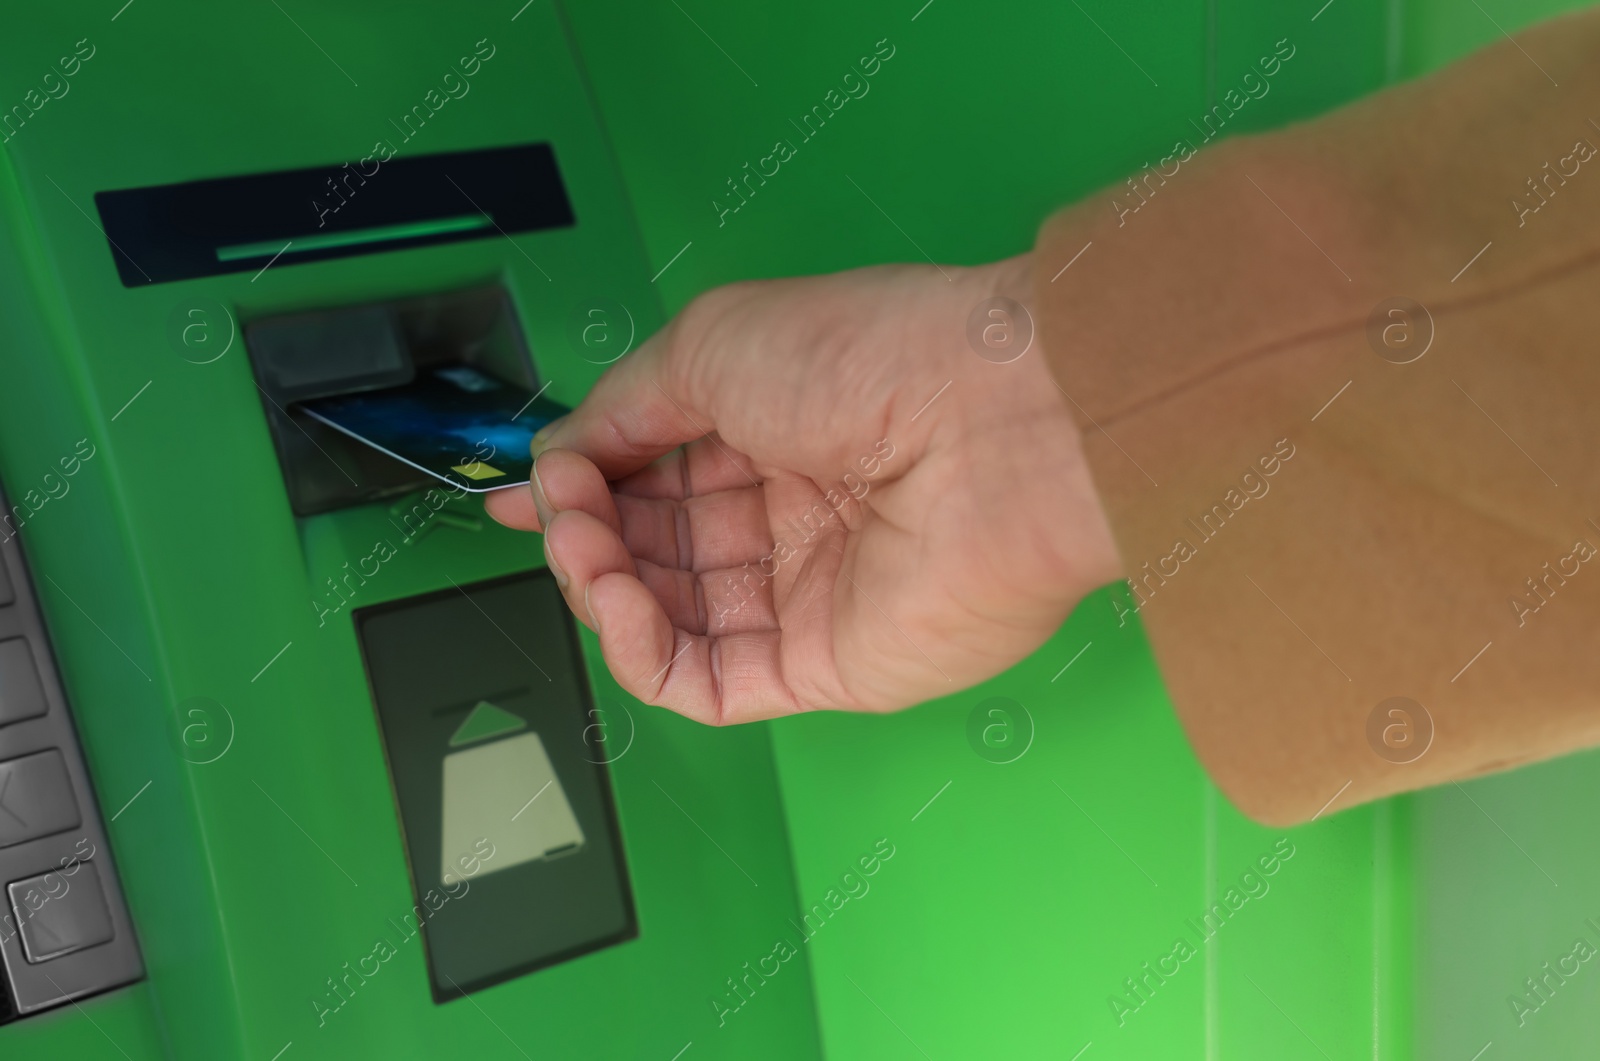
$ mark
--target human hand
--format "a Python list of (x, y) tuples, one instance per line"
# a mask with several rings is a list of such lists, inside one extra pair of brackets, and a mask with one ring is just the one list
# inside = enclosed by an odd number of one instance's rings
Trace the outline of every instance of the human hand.
[(967, 317), (981, 301), (998, 295), (1029, 302), (1029, 258), (1025, 256), (978, 268), (879, 267), (820, 277), (734, 284), (701, 295), (659, 333), (609, 370), (579, 407), (536, 439), (533, 484), (488, 495), (488, 514), (509, 527), (545, 531), (545, 556), (576, 616), (597, 632), (609, 669), (629, 694), (708, 724), (730, 724), (822, 708), (882, 711), (955, 692), (1014, 665), (1051, 635), (1086, 592), (1119, 576), (1120, 562), (1081, 453), (1078, 430), (1037, 346), (1010, 364), (986, 361), (967, 344)]

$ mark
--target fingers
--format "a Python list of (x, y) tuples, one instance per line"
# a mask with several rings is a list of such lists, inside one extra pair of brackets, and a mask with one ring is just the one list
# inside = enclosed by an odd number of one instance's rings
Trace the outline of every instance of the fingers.
[(547, 525), (557, 512), (572, 510), (583, 511), (599, 519), (614, 531), (620, 532), (622, 525), (609, 487), (594, 464), (578, 454), (567, 450), (552, 450), (540, 455), (534, 463), (532, 486), (534, 499), (542, 523)]
[(680, 505), (686, 514), (693, 555), (691, 569), (697, 571), (734, 567), (757, 562), (772, 551), (773, 542), (764, 493), (760, 488), (728, 490), (688, 499)]
[(751, 566), (723, 567), (699, 573), (642, 559), (611, 528), (585, 511), (570, 510), (556, 514), (550, 523), (544, 542), (546, 559), (569, 606), (581, 620), (588, 621), (585, 596), (589, 583), (609, 572), (623, 572), (635, 576), (650, 591), (672, 625), (691, 633), (721, 635), (779, 628), (770, 579)]
[(539, 531), (547, 525), (556, 512), (568, 509), (585, 511), (604, 522), (614, 530), (620, 531), (622, 524), (609, 488), (596, 467), (578, 454), (565, 450), (551, 450), (540, 454), (534, 463), (531, 480), (527, 487), (516, 487), (492, 492), (485, 497), (485, 512), (493, 518), (512, 529)]
[(674, 628), (654, 595), (639, 579), (616, 571), (590, 582), (584, 606), (596, 624), (603, 654), (614, 677), (625, 690), (646, 703), (666, 707), (704, 724), (725, 725), (794, 713), (799, 707), (783, 681), (777, 630), (725, 636), (714, 640)]
[(704, 632), (714, 637), (757, 631), (776, 631), (780, 629), (772, 580), (765, 577), (756, 565), (718, 570), (692, 576), (697, 579), (704, 623), (703, 628), (684, 627), (695, 632)]
[(590, 621), (584, 595), (590, 583), (601, 575), (616, 572), (637, 576), (638, 572), (634, 561), (614, 529), (589, 513), (575, 509), (558, 513), (551, 520), (544, 539), (545, 558), (569, 606), (581, 621)]
[(533, 495), (533, 484), (495, 490), (484, 494), (484, 512), (497, 522), (512, 529), (527, 531), (540, 531), (541, 527)]
[(763, 491), (747, 487), (677, 501), (617, 496), (615, 500), (621, 519), (623, 541), (633, 555), (659, 565), (701, 572), (755, 562), (772, 550), (772, 538)]
[(713, 418), (704, 410), (695, 408), (682, 381), (683, 354), (672, 360), (670, 355), (680, 329), (681, 317), (645, 343), (632, 355), (612, 366), (573, 412), (546, 427), (534, 438), (535, 453), (552, 448), (570, 448), (589, 458), (609, 481), (637, 472), (679, 445), (703, 437), (715, 428)]
[(700, 577), (691, 572), (676, 568), (659, 566), (636, 558), (635, 563), (638, 577), (662, 607), (671, 625), (687, 632), (696, 634), (715, 633), (707, 627), (708, 614), (706, 594)]
[(760, 483), (762, 479), (755, 472), (750, 458), (728, 446), (714, 431), (704, 438), (696, 440), (657, 459), (647, 466), (614, 484), (617, 493), (642, 498), (662, 498), (680, 500), (693, 496)]
[(704, 571), (754, 562), (772, 550), (772, 539), (762, 490), (748, 485), (734, 465), (689, 457), (685, 469), (699, 462), (703, 471), (690, 473), (710, 488), (725, 482), (736, 486), (682, 499), (613, 494), (593, 463), (571, 450), (547, 450), (535, 461), (530, 489), (501, 491), (512, 496), (504, 502), (486, 500), (486, 509), (500, 521), (525, 530), (549, 526), (557, 512), (578, 511), (590, 514), (620, 536), (628, 554), (661, 567)]
[(632, 554), (641, 559), (663, 567), (690, 570), (693, 559), (688, 513), (678, 501), (660, 499), (645, 499), (618, 495), (614, 501), (622, 519), (624, 544)]
[[(587, 512), (567, 509), (551, 519), (545, 540), (547, 560), (568, 604), (583, 623), (596, 630), (607, 665), (623, 688), (644, 702), (669, 708), (706, 724), (728, 724), (778, 716), (799, 710), (785, 680), (780, 657), (780, 635), (768, 590), (722, 593), (715, 602), (720, 616), (709, 617), (703, 576), (633, 560), (613, 529)], [(706, 637), (708, 623), (719, 636)]]
[[(595, 625), (604, 658), (614, 677), (625, 690), (646, 703), (672, 707), (695, 718), (702, 718), (687, 709), (708, 710), (711, 704), (710, 639), (674, 629), (657, 599), (639, 579), (619, 573), (609, 573), (588, 584), (582, 608)], [(661, 699), (670, 675), (673, 685), (671, 706)]]

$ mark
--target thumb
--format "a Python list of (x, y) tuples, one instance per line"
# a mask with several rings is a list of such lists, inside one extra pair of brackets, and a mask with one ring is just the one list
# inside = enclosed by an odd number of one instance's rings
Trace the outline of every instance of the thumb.
[(687, 357), (674, 351), (680, 326), (675, 320), (634, 352), (612, 366), (573, 412), (545, 426), (532, 440), (533, 457), (550, 448), (574, 449), (597, 466), (606, 480), (617, 480), (642, 468), (676, 447), (711, 433), (716, 427), (712, 417), (689, 398), (681, 369)]

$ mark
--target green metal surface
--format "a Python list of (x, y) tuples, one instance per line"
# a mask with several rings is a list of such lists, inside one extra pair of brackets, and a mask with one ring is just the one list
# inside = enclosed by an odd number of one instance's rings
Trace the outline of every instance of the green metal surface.
[[(899, 260), (984, 261), (1025, 250), (1051, 208), (1129, 175), (1171, 148), (1262, 55), (1288, 40), (1295, 56), (1226, 131), (1262, 129), (1327, 109), (1494, 37), (1489, 16), (1439, 0), (1022, 4), (1004, 9), (946, 1), (753, 7), (726, 0), (576, 2), (561, 16), (547, 0), (445, 11), (364, 3), (166, 6), (115, 1), (102, 12), (46, 12), (12, 24), (0, 45), (0, 103), (18, 102), (82, 38), (95, 54), (0, 152), (0, 474), (15, 499), (85, 436), (99, 454), (23, 531), (113, 841), (150, 974), (142, 984), (0, 1028), (0, 1055), (154, 1058), (835, 1058), (1468, 1058), (1488, 1038), (1499, 1056), (1556, 1057), (1592, 1028), (1592, 983), (1511, 1034), (1501, 993), (1572, 947), (1600, 866), (1576, 850), (1567, 814), (1592, 802), (1592, 757), (1338, 814), (1294, 831), (1268, 831), (1241, 818), (1206, 781), (1177, 726), (1141, 631), (1093, 594), (1040, 652), (984, 686), (892, 717), (817, 716), (711, 731), (624, 697), (584, 637), (599, 703), (629, 709), (638, 734), (611, 771), (641, 929), (637, 940), (435, 1007), (419, 949), (401, 952), (320, 1027), (311, 1000), (412, 904), (389, 785), (347, 609), (317, 626), (317, 586), (384, 539), (398, 550), (353, 605), (369, 605), (541, 565), (538, 539), (501, 530), (458, 501), (413, 541), (401, 542), (384, 504), (294, 519), (243, 351), (195, 366), (167, 343), (168, 316), (190, 298), (211, 297), (244, 317), (445, 290), (499, 278), (509, 287), (551, 398), (576, 403), (601, 370), (571, 349), (568, 318), (583, 298), (618, 299), (646, 331), (701, 290), (722, 282)], [(378, 138), (411, 153), (552, 140), (580, 222), (576, 229), (394, 252), (130, 290), (120, 287), (91, 203), (96, 190), (342, 162), (369, 153)], [(993, 696), (1024, 707), (1032, 742), (1009, 764), (986, 760), (969, 740), (974, 712)], [(393, 124), (481, 39), (496, 47), (472, 85), (404, 144)], [(892, 52), (857, 98), (806, 139), (793, 126), (874, 48)], [(725, 184), (786, 138), (796, 155), (735, 211)], [(729, 983), (783, 943), (796, 953), (731, 1009)], [(1563, 903), (1549, 903), (1532, 858), (1560, 880)], [(1535, 12), (1485, 0), (1507, 29)], [(1491, 951), (1497, 973), (1466, 964)]]

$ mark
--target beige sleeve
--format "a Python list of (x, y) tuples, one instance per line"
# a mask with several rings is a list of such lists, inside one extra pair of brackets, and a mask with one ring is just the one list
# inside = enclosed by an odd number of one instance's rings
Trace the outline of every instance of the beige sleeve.
[(1397, 87), (1308, 124), (1173, 155), (1139, 174), (1143, 197), (1119, 185), (1055, 216), (1040, 234), (1035, 279), (1041, 341), (1085, 431), (1086, 451), (1130, 581), (1125, 600), (1144, 626), (1187, 734), (1206, 769), (1237, 807), (1263, 823), (1290, 824), (1392, 793), (1495, 771), (1600, 743), (1600, 149), (1600, 11), (1548, 23), (1419, 82)]

